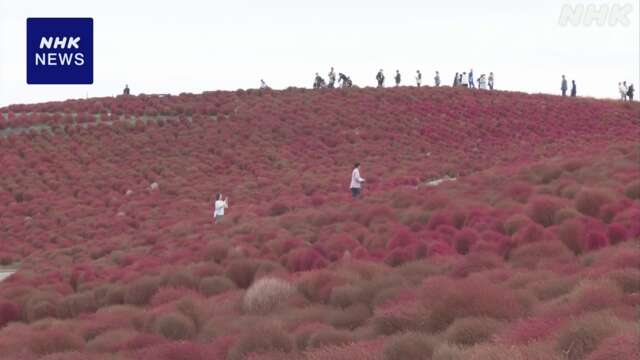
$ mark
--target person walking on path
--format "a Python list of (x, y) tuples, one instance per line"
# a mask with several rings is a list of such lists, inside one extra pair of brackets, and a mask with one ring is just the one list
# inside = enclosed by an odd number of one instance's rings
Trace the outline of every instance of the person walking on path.
[(224, 210), (229, 207), (228, 202), (228, 197), (223, 200), (222, 199), (222, 195), (221, 193), (217, 193), (215, 198), (214, 207), (214, 223), (216, 224), (223, 220), (224, 214)]
[(439, 87), (441, 83), (440, 74), (439, 76), (439, 71), (436, 71), (435, 77), (434, 78), (435, 86), (438, 87)]
[(577, 95), (577, 90), (575, 80), (572, 80), (571, 97), (576, 97)]
[(488, 79), (488, 85), (490, 90), (493, 90), (494, 88), (494, 76), (493, 72), (490, 72)]
[(401, 82), (401, 76), (398, 69), (397, 71), (396, 69), (395, 82), (395, 86), (398, 87), (399, 87), (399, 86)]
[(376, 76), (377, 84), (379, 85), (376, 87), (380, 88), (384, 87), (384, 83), (385, 77), (382, 69), (380, 69)]
[(422, 74), (421, 74), (420, 70), (417, 70), (416, 75), (416, 79), (417, 87), (421, 87)]
[(362, 184), (366, 181), (362, 178), (359, 171), (360, 163), (356, 162), (352, 171), (350, 187), (351, 193), (353, 198), (355, 199), (359, 197), (361, 193)]
[(567, 81), (564, 74), (563, 76), (562, 74), (562, 78), (561, 87), (562, 95), (563, 97), (567, 95), (566, 94), (568, 88)]

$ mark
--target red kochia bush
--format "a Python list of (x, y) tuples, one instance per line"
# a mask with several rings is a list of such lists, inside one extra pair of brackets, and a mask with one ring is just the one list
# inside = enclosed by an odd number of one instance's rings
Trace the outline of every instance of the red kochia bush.
[(21, 310), (18, 305), (9, 301), (0, 300), (0, 328), (9, 323), (9, 322), (18, 321), (20, 318), (20, 314)]
[(594, 217), (598, 217), (600, 210), (603, 205), (608, 203), (612, 201), (612, 196), (607, 192), (603, 190), (597, 189), (587, 189), (581, 191), (577, 196), (575, 200), (576, 209), (582, 213), (586, 215)]
[(478, 234), (473, 230), (468, 228), (464, 228), (456, 234), (453, 239), (453, 243), (455, 248), (458, 253), (463, 255), (468, 253), (472, 247), (478, 240)]
[(624, 225), (616, 223), (608, 225), (607, 235), (610, 243), (614, 245), (627, 240), (628, 236), (627, 230)]
[[(457, 318), (476, 316), (483, 316), (501, 320), (511, 320), (523, 315), (523, 306), (512, 292), (480, 279), (448, 280), (439, 280), (435, 279), (426, 281), (424, 285), (425, 289), (424, 294), (425, 300), (431, 311), (426, 325), (433, 331), (441, 331), (445, 329)], [(431, 289), (433, 280), (433, 285), (434, 289)]]
[(623, 334), (623, 335), (612, 337), (602, 342), (595, 352), (590, 354), (586, 360), (611, 360), (634, 359), (640, 359), (640, 336), (634, 332)]
[(548, 227), (554, 224), (554, 218), (557, 211), (562, 208), (561, 202), (556, 198), (548, 196), (537, 196), (530, 200), (526, 210), (528, 216), (533, 220), (544, 227)]

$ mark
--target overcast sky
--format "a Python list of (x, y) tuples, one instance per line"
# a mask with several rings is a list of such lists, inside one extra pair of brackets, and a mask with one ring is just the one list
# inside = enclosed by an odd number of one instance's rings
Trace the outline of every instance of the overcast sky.
[[(617, 98), (617, 83), (623, 79), (638, 85), (640, 77), (640, 1), (476, 0), (338, 0), (307, 1), (295, 0), (208, 0), (135, 1), (129, 0), (89, 1), (85, 0), (0, 0), (0, 105), (112, 95), (120, 93), (125, 84), (129, 84), (133, 93), (173, 93), (258, 87), (261, 77), (273, 88), (310, 87), (316, 71), (325, 76), (331, 66), (351, 76), (357, 86), (373, 86), (377, 69), (384, 68), (389, 80), (397, 68), (402, 72), (405, 84), (413, 84), (413, 73), (420, 68), (427, 84), (431, 84), (434, 71), (439, 70), (444, 84), (451, 85), (454, 72), (474, 70), (475, 74), (495, 72), (497, 88), (530, 92), (559, 93), (561, 74), (577, 81), (579, 95)], [(94, 85), (26, 85), (26, 17), (94, 17)], [(564, 4), (632, 6), (628, 24), (563, 26), (559, 22)]]

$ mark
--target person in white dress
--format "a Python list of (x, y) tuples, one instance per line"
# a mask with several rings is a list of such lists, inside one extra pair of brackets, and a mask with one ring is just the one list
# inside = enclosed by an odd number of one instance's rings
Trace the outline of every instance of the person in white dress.
[(221, 193), (217, 193), (215, 198), (214, 207), (214, 223), (216, 224), (223, 220), (225, 210), (229, 207), (228, 197), (223, 200), (222, 199), (222, 195)]

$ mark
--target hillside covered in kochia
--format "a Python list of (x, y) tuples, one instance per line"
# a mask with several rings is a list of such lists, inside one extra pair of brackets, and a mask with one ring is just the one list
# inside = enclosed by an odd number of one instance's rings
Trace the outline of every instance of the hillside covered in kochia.
[[(0, 108), (0, 265), (20, 267), (18, 272), (0, 284), (0, 353), (8, 359), (507, 359), (634, 359), (640, 348), (635, 309), (640, 302), (640, 105), (598, 100), (446, 88), (401, 88), (393, 89), (306, 90), (214, 92), (200, 95), (116, 97)], [(361, 162), (361, 175), (367, 180), (362, 199), (352, 201), (348, 188), (353, 162)], [(230, 207), (221, 225), (212, 223), (212, 200), (216, 191), (230, 197)], [(432, 182), (453, 176), (453, 181)]]

